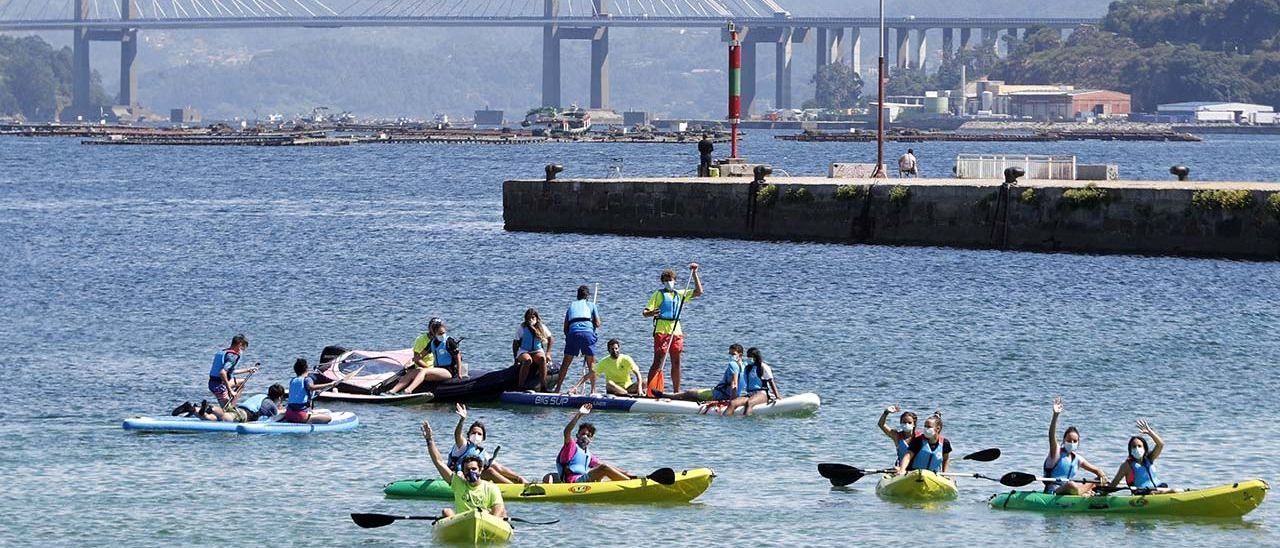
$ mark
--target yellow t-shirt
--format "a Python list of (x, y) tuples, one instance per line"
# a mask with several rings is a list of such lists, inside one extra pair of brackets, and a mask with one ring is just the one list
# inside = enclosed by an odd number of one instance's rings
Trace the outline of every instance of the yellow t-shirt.
[[(662, 334), (672, 334), (674, 326), (674, 334), (679, 335), (683, 335), (683, 311), (681, 311), (679, 325), (675, 320), (665, 319), (656, 319), (655, 328), (655, 333)], [(660, 290), (652, 293), (646, 308), (650, 310), (660, 310), (664, 299), (664, 291)], [(693, 299), (694, 290), (690, 289), (674, 290), (674, 293), (682, 296), (687, 306), (687, 301)], [(675, 306), (677, 310), (680, 306), (680, 299), (677, 299)], [(672, 313), (673, 317), (675, 313), (673, 309)]]
[(638, 366), (630, 356), (625, 354), (620, 354), (617, 360), (610, 355), (595, 364), (594, 368), (597, 375), (603, 375), (607, 381), (611, 381), (621, 387), (626, 388), (632, 383), (632, 372), (639, 378), (640, 374)]
[(460, 513), (475, 510), (491, 511), (494, 506), (503, 503), (502, 494), (498, 487), (490, 481), (481, 480), (477, 486), (473, 487), (459, 474), (453, 474), (450, 485), (454, 494), (454, 511)]
[[(420, 354), (424, 351), (434, 338), (429, 332), (426, 332), (417, 337), (413, 344), (413, 349), (414, 355)], [(435, 358), (434, 353), (429, 352), (422, 360), (427, 368), (434, 367), (435, 363)]]

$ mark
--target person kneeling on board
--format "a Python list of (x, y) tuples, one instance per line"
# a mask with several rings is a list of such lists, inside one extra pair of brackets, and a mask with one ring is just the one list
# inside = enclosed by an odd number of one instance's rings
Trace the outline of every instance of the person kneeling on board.
[(198, 411), (197, 416), (206, 421), (236, 422), (240, 423), (253, 422), (266, 418), (270, 418), (279, 413), (279, 407), (283, 405), (286, 394), (285, 386), (278, 384), (274, 384), (269, 387), (267, 394), (256, 394), (241, 401), (238, 395), (231, 400), (233, 406), (228, 412), (219, 406), (211, 406), (202, 401), (202, 408)]
[(455, 413), (459, 415), (459, 420), (454, 431), (455, 445), (448, 455), (449, 468), (456, 473), (461, 472), (463, 461), (468, 457), (479, 457), (484, 464), (481, 474), (484, 479), (498, 483), (514, 483), (521, 484), (528, 483), (522, 476), (507, 468), (494, 462), (496, 458), (496, 450), (493, 454), (485, 451), (484, 444), (487, 438), (487, 430), (484, 424), (479, 421), (475, 421), (467, 428), (465, 438), (463, 426), (468, 415), (466, 406), (462, 404), (455, 404)]
[(914, 470), (927, 470), (937, 473), (944, 473), (948, 471), (950, 454), (952, 450), (950, 441), (942, 436), (942, 418), (938, 412), (926, 419), (922, 436), (911, 439), (908, 445), (907, 451), (898, 461), (894, 474), (899, 476)]
[(753, 362), (744, 368), (742, 376), (746, 394), (731, 401), (724, 414), (731, 417), (737, 408), (742, 407), (744, 416), (751, 415), (755, 407), (762, 404), (771, 403), (780, 399), (781, 397), (772, 369), (763, 359), (762, 353), (756, 348), (752, 347), (747, 350), (746, 355)]
[[(621, 345), (619, 339), (610, 339), (607, 344), (608, 356), (595, 364), (594, 371), (589, 371), (570, 389), (569, 393), (576, 393), (585, 382), (603, 375), (605, 382), (606, 392), (611, 395), (620, 396), (640, 396), (642, 391), (642, 377), (638, 366), (631, 356), (621, 353)], [(634, 375), (635, 381), (631, 380)]]
[(434, 442), (432, 430), (428, 421), (424, 421), (421, 426), (423, 436), (427, 443), (428, 451), (433, 464), (443, 480), (450, 485), (454, 496), (454, 508), (442, 508), (442, 516), (447, 517), (473, 510), (488, 512), (496, 517), (503, 518), (507, 516), (501, 492), (495, 484), (480, 477), (484, 462), (480, 457), (472, 455), (463, 458), (459, 469), (456, 473), (443, 459)]
[[(590, 412), (592, 407), (589, 403), (583, 405), (573, 416), (563, 431), (564, 444), (557, 457), (558, 481), (565, 483), (573, 483), (607, 481), (624, 481), (634, 477), (623, 470), (599, 460), (587, 450), (596, 433), (596, 427), (590, 423), (582, 423), (574, 436), (574, 429), (583, 414)], [(557, 478), (544, 478), (544, 482), (554, 482)]]
[(309, 367), (307, 361), (302, 358), (297, 358), (294, 364), (295, 377), (290, 380), (286, 408), (283, 418), (284, 422), (308, 424), (322, 424), (331, 422), (331, 416), (325, 413), (316, 413), (311, 411), (312, 394), (330, 389), (337, 385), (339, 381), (322, 384), (315, 384), (313, 378), (309, 373)]
[(1137, 422), (1139, 433), (1149, 435), (1154, 443), (1154, 448), (1149, 448), (1146, 438), (1140, 435), (1131, 437), (1128, 443), (1128, 455), (1109, 484), (1110, 489), (1116, 489), (1123, 478), (1129, 489), (1136, 493), (1145, 494), (1170, 492), (1171, 490), (1166, 483), (1160, 483), (1153, 468), (1154, 462), (1162, 453), (1165, 446), (1163, 440), (1149, 425), (1146, 420), (1140, 418)]

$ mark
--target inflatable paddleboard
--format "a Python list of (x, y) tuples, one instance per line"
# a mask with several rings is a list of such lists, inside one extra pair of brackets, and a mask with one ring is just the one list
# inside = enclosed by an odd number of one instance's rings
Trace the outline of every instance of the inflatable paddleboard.
[[(639, 398), (608, 395), (578, 396), (538, 392), (504, 392), (500, 397), (500, 402), (511, 405), (566, 408), (576, 408), (588, 403), (592, 404), (594, 411), (609, 411), (652, 414), (719, 415), (725, 407), (719, 402), (696, 402), (666, 399)], [(803, 393), (782, 398), (772, 403), (759, 405), (753, 408), (753, 415), (806, 415), (815, 413), (821, 405), (820, 397), (813, 393)], [(741, 408), (735, 414), (741, 414)]]

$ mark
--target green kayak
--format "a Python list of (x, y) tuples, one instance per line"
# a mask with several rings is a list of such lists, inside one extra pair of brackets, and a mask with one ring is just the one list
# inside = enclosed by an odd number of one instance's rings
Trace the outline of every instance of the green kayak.
[(1056, 495), (1030, 491), (1019, 491), (997, 494), (989, 500), (990, 507), (997, 509), (1028, 510), (1047, 512), (1078, 513), (1097, 513), (1196, 517), (1240, 517), (1250, 512), (1263, 502), (1269, 486), (1264, 480), (1254, 479), (1208, 488), (1147, 495), (1109, 495), (1087, 496)]

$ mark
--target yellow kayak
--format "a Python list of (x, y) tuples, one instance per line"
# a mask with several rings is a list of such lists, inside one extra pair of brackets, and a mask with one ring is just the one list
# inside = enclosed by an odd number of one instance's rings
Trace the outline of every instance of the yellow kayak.
[(901, 476), (883, 475), (876, 487), (876, 492), (880, 497), (890, 499), (924, 501), (949, 499), (957, 496), (957, 487), (954, 480), (941, 476), (929, 470), (913, 470)]
[[(583, 503), (678, 503), (691, 501), (707, 490), (715, 476), (714, 471), (707, 467), (677, 472), (673, 485), (664, 485), (647, 478), (640, 478), (622, 481), (566, 483), (497, 484), (503, 496), (504, 502), (521, 501), (537, 501)], [(387, 485), (384, 489), (385, 496), (396, 498), (451, 500), (453, 496), (448, 484), (438, 479), (425, 480), (400, 480)]]
[(513, 536), (513, 529), (507, 521), (482, 511), (472, 510), (441, 519), (433, 525), (433, 537), (437, 542), (475, 545), (475, 544), (507, 542)]

